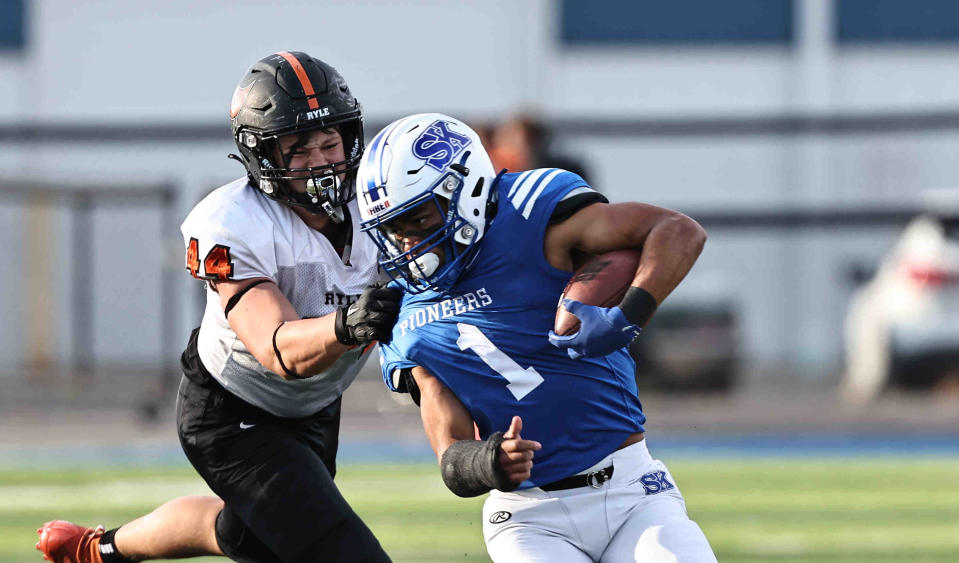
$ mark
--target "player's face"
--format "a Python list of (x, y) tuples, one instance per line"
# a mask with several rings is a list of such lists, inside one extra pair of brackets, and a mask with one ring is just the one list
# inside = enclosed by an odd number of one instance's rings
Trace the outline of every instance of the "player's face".
[[(293, 169), (299, 169), (323, 166), (346, 160), (341, 134), (336, 129), (323, 129), (321, 130), (313, 130), (302, 133), (283, 136), (278, 139), (279, 147), (285, 167)], [(294, 188), (300, 192), (305, 192), (306, 188), (305, 182), (295, 181)], [(345, 174), (341, 172), (338, 176), (341, 182)]]
[[(406, 252), (424, 240), (436, 231), (444, 226), (444, 221), (441, 209), (436, 204), (433, 200), (428, 200), (379, 227), (381, 231), (401, 252)], [(443, 250), (440, 246), (431, 251), (439, 254)]]

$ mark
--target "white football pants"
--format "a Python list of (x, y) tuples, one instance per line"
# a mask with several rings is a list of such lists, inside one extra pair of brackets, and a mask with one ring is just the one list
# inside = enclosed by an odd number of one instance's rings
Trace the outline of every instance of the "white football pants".
[(715, 562), (716, 558), (700, 527), (687, 516), (684, 500), (674, 480), (662, 462), (651, 458), (645, 440), (615, 452), (581, 474), (614, 465), (613, 477), (599, 488), (585, 487), (548, 492), (537, 487), (510, 493), (493, 490), (483, 506), (484, 536), (489, 554), (496, 563), (541, 562), (545, 563), (630, 562), (652, 563), (679, 562)]

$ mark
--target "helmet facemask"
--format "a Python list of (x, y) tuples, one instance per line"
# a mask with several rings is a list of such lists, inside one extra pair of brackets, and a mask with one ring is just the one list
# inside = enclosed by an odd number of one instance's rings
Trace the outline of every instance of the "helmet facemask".
[[(450, 288), (468, 264), (476, 249), (475, 230), (468, 221), (457, 213), (457, 204), (464, 185), (463, 178), (459, 173), (450, 173), (442, 178), (433, 189), (397, 208), (364, 223), (363, 230), (372, 236), (381, 253), (380, 265), (393, 279), (403, 282), (410, 292), (419, 293), (431, 289), (443, 291)], [(400, 246), (391, 223), (400, 218), (420, 213), (427, 210), (440, 219), (429, 232), (417, 232), (410, 229), (405, 233), (420, 239), (415, 245), (404, 251)]]
[[(362, 149), (359, 135), (353, 133), (349, 134), (345, 132), (357, 128), (358, 124), (344, 124), (338, 127), (317, 127), (267, 135), (257, 135), (251, 132), (240, 132), (239, 136), (257, 165), (259, 176), (255, 185), (266, 195), (287, 204), (305, 208), (313, 213), (325, 213), (338, 223), (344, 219), (343, 207), (355, 197), (355, 177)], [(318, 130), (325, 131), (336, 130), (340, 135), (345, 155), (343, 160), (319, 166), (294, 168), (289, 166), (289, 158), (282, 156), (279, 139), (288, 135), (304, 136)], [(305, 191), (295, 188), (297, 182), (305, 184)]]
[[(285, 204), (305, 208), (313, 213), (325, 213), (338, 222), (344, 219), (343, 207), (355, 197), (355, 175), (363, 150), (363, 134), (361, 109), (342, 76), (327, 64), (304, 53), (283, 51), (269, 56), (254, 64), (241, 81), (234, 94), (230, 111), (233, 134), (240, 155), (230, 155), (245, 166), (250, 184), (269, 197)], [(337, 131), (342, 139), (344, 160), (320, 166), (291, 168), (279, 151), (280, 139), (289, 135), (308, 135), (318, 130)]]

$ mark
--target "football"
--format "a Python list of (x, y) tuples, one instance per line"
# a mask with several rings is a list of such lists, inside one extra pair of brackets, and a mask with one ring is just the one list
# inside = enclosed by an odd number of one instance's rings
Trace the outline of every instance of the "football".
[(572, 299), (588, 305), (606, 307), (617, 305), (622, 299), (635, 277), (641, 254), (638, 250), (629, 249), (614, 251), (595, 256), (577, 269), (565, 288), (558, 303), (553, 332), (559, 335), (569, 335), (579, 330), (579, 320), (562, 306), (563, 299)]

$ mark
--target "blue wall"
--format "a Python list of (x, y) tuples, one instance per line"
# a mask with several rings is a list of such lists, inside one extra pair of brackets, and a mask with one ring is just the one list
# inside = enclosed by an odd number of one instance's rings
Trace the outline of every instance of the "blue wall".
[(959, 3), (955, 0), (839, 0), (835, 3), (837, 32), (837, 38), (840, 43), (861, 43), (865, 44), (915, 42), (950, 42), (959, 41)]
[(0, 0), (0, 49), (7, 50), (22, 50), (25, 45), (26, 13), (25, 0)]
[(793, 38), (793, 0), (650, 0), (640, 1), (606, 0), (562, 0), (560, 12), (560, 42), (568, 46), (642, 44), (790, 44)]

